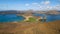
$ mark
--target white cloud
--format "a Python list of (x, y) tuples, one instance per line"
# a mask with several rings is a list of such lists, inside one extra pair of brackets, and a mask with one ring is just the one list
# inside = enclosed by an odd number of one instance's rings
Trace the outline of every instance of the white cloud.
[(50, 4), (50, 1), (43, 1), (40, 3), (46, 5)]
[(47, 9), (53, 9), (53, 7), (51, 6), (47, 6)]
[(53, 9), (60, 10), (60, 5), (57, 5), (53, 7), (55, 8)]
[(37, 5), (39, 3), (32, 3), (33, 5)]
[(25, 6), (29, 6), (31, 4), (25, 4)]
[(56, 5), (56, 7), (60, 7), (60, 5)]
[(32, 6), (40, 6), (40, 4), (38, 3), (32, 3)]
[[(24, 5), (27, 6), (30, 8), (33, 7), (35, 10), (35, 8), (38, 9), (39, 7), (39, 10), (60, 10), (60, 5), (58, 4), (59, 5), (49, 6), (51, 5), (48, 5), (52, 3), (49, 1), (43, 1), (43, 3), (42, 1), (40, 5), (40, 3), (36, 3), (28, 4), (28, 3)], [(42, 6), (42, 4), (43, 4), (43, 5)]]
[(46, 1), (45, 3), (46, 5), (51, 3), (49, 2), (51, 1)]
[(38, 3), (32, 3), (31, 6), (36, 7), (40, 7), (40, 4)]

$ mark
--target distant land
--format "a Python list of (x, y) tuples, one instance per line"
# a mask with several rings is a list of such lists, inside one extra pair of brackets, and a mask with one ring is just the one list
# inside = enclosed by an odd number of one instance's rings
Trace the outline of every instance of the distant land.
[(46, 11), (38, 11), (28, 10), (24, 11), (14, 10), (6, 10), (4, 11), (0, 11), (0, 14), (22, 14), (27, 13), (31, 14), (35, 13), (42, 14), (60, 14), (60, 11), (56, 10), (52, 10)]

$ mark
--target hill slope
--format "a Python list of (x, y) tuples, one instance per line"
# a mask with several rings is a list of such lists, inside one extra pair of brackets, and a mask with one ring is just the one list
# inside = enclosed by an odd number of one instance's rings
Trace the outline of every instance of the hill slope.
[(0, 34), (60, 34), (60, 21), (54, 21), (56, 22), (52, 22), (46, 23), (47, 22), (43, 23), (39, 22), (40, 23), (27, 23), (29, 22), (23, 23), (2, 23), (4, 24), (0, 23)]

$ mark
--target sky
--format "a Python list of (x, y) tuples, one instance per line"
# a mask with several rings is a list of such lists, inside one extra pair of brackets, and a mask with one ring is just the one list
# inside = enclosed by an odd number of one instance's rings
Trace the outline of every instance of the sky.
[(0, 10), (30, 10), (28, 9), (37, 10), (60, 10), (60, 0), (0, 0)]

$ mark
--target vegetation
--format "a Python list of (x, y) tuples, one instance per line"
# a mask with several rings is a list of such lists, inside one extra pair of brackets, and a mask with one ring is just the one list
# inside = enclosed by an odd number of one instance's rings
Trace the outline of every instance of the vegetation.
[(18, 22), (18, 23), (23, 22), (25, 21), (23, 20), (19, 21)]
[(25, 23), (6, 23), (0, 24), (1, 27), (2, 25), (2, 28), (0, 28), (0, 34), (60, 34), (60, 21), (56, 21), (54, 22), (47, 22), (49, 23), (44, 22), (43, 24), (39, 22), (40, 23), (29, 23), (23, 22)]
[(31, 16), (27, 22), (36, 22), (36, 19), (32, 17)]
[(42, 21), (46, 22), (46, 19), (39, 19), (40, 22), (44, 22)]

